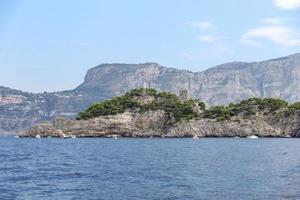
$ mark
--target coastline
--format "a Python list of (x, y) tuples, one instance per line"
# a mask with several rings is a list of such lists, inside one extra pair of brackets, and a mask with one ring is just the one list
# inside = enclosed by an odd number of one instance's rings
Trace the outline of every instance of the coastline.
[(187, 92), (179, 97), (172, 93), (160, 92), (150, 88), (142, 88), (132, 90), (121, 96), (92, 105), (84, 111), (80, 112), (77, 118), (72, 120), (71, 119), (57, 118), (51, 122), (47, 122), (36, 125), (23, 133), (19, 134), (20, 137), (61, 137), (61, 138), (74, 137), (139, 137), (143, 138), (158, 137), (181, 138), (186, 137), (247, 137), (251, 136), (264, 137), (276, 137), (280, 138), (293, 137), (300, 137), (300, 103), (289, 104), (281, 99), (267, 98), (263, 99), (257, 98), (251, 98), (235, 104), (230, 104), (227, 106), (213, 106), (207, 109), (205, 104), (199, 100), (188, 98)]
[(294, 138), (299, 137), (297, 126), (298, 122), (297, 118), (280, 124), (275, 121), (273, 123), (264, 121), (261, 119), (246, 120), (238, 122), (234, 121), (227, 121), (221, 122), (210, 119), (203, 119), (184, 121), (180, 122), (168, 127), (165, 127), (165, 113), (161, 111), (141, 113), (134, 113), (126, 112), (122, 114), (108, 116), (98, 117), (94, 119), (86, 120), (79, 120), (57, 119), (52, 122), (43, 123), (35, 126), (23, 133), (19, 134), (20, 137), (35, 137), (38, 135), (41, 137), (56, 137), (60, 138), (73, 136), (78, 137), (112, 137), (149, 138), (191, 138), (195, 136), (202, 138), (230, 138), (237, 137), (244, 138), (253, 135), (263, 138)]

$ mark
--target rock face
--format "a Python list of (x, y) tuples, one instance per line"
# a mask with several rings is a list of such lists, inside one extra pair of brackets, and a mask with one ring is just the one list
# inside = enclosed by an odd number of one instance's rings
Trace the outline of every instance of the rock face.
[[(239, 122), (230, 121), (224, 122), (217, 122), (213, 120), (204, 119), (200, 120), (195, 120), (188, 122), (183, 122), (172, 128), (168, 131), (167, 136), (172, 137), (178, 137), (191, 136), (196, 135), (200, 137), (233, 137), (235, 136), (244, 137), (252, 135), (256, 135), (262, 137), (282, 137), (286, 136), (283, 130), (279, 128), (274, 127), (264, 121), (254, 120)], [(291, 134), (286, 134), (289, 135)]]
[(165, 115), (164, 111), (158, 110), (160, 111), (150, 111), (143, 113), (135, 113), (127, 112), (120, 114), (100, 117), (88, 120), (76, 120), (56, 119), (51, 123), (45, 123), (38, 125), (34, 126), (33, 128), (26, 132), (24, 136), (31, 137), (38, 135), (44, 137), (49, 136), (56, 137), (60, 137), (64, 135), (74, 135), (80, 137), (102, 137), (112, 135), (117, 135), (129, 137), (141, 137), (158, 136), (162, 135), (166, 124)]
[(34, 94), (11, 89), (10, 88), (0, 87), (0, 134), (8, 134), (30, 128), (33, 125), (39, 123), (43, 121), (51, 120), (56, 117), (61, 117), (72, 118), (80, 111), (84, 109), (88, 106), (94, 101), (89, 99), (88, 95), (80, 92), (72, 91), (68, 91), (53, 93), (46, 93)]
[(210, 119), (195, 119), (188, 121), (183, 121), (171, 126), (166, 126), (167, 119), (164, 111), (159, 110), (157, 111), (150, 111), (143, 113), (138, 113), (126, 112), (122, 114), (98, 117), (90, 120), (73, 120), (57, 119), (52, 122), (54, 123), (45, 123), (38, 125), (27, 131), (21, 136), (26, 137), (34, 137), (37, 135), (44, 137), (50, 136), (55, 137), (69, 136), (74, 135), (78, 137), (106, 137), (116, 135), (126, 137), (191, 137), (196, 135), (199, 137), (233, 137), (235, 136), (244, 137), (252, 135), (256, 135), (260, 137), (300, 137), (300, 117), (299, 113), (288, 117), (280, 117), (259, 115), (243, 118), (239, 117), (224, 121), (218, 121)]
[(194, 73), (190, 71), (163, 67), (155, 63), (150, 63), (133, 65), (123, 64), (106, 64), (98, 66), (89, 70), (84, 81), (76, 90), (79, 91), (93, 91), (101, 92), (104, 97), (110, 97), (122, 94), (130, 89), (140, 87), (146, 86), (169, 92), (178, 93), (180, 89), (187, 89), (191, 97), (198, 98), (206, 101), (210, 104), (227, 104), (231, 102), (235, 102), (252, 97), (279, 97), (290, 102), (292, 102), (300, 100), (300, 54), (296, 54), (291, 56), (260, 62), (251, 63), (233, 62), (214, 67), (202, 72), (198, 72)]
[(237, 62), (229, 63), (214, 67), (202, 72), (193, 72), (189, 71), (163, 67), (155, 63), (135, 64), (103, 64), (89, 70), (83, 83), (74, 90), (51, 93), (32, 94), (3, 87), (0, 87), (0, 133), (8, 133), (26, 129), (37, 123), (59, 117), (74, 118), (77, 113), (87, 108), (90, 104), (122, 94), (133, 88), (144, 87), (151, 87), (163, 91), (178, 93), (180, 89), (187, 89), (191, 97), (198, 98), (203, 100), (212, 105), (219, 104), (227, 104), (231, 102), (235, 102), (252, 97), (279, 97), (290, 102), (300, 101), (300, 54), (296, 54), (291, 56), (261, 62), (247, 63)]

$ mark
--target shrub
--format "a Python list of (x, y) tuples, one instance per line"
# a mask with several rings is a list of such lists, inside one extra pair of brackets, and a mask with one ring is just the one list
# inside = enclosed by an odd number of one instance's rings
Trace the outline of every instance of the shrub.
[(287, 107), (288, 105), (289, 104), (285, 101), (280, 99), (270, 98), (266, 98), (264, 99), (263, 100), (263, 104), (264, 108), (267, 108), (272, 112), (284, 107)]
[[(106, 115), (112, 115), (125, 112), (127, 110), (132, 110), (142, 112), (153, 110), (164, 110), (168, 116), (168, 120), (167, 124), (175, 123), (182, 120), (187, 120), (198, 117), (195, 106), (199, 106), (204, 111), (199, 117), (215, 119), (219, 121), (227, 120), (234, 116), (249, 116), (254, 115), (259, 112), (271, 113), (282, 108), (287, 108), (284, 114), (290, 114), (300, 109), (300, 102), (289, 105), (286, 101), (280, 99), (270, 98), (260, 99), (262, 98), (252, 98), (245, 100), (243, 100), (239, 103), (232, 103), (227, 106), (214, 106), (206, 110), (205, 104), (201, 101), (197, 99), (192, 99), (185, 101), (181, 101), (177, 95), (167, 92), (158, 92), (154, 89), (150, 88), (138, 88), (127, 92), (125, 95), (117, 97), (98, 103), (92, 105), (84, 111), (78, 114), (77, 119), (88, 119)], [(141, 97), (146, 95), (154, 97), (152, 102), (140, 104), (136, 97)]]
[(155, 96), (153, 97), (157, 96), (157, 91), (155, 89), (149, 88), (136, 88), (138, 89), (133, 89), (126, 93), (125, 96), (133, 97), (146, 95), (153, 96)]
[(91, 105), (88, 109), (84, 111), (79, 113), (77, 119), (85, 119), (94, 118), (100, 116), (111, 115), (119, 113), (123, 113), (126, 109), (130, 109), (134, 108), (138, 106), (138, 103), (131, 98), (125, 95), (124, 96), (116, 97), (110, 100), (103, 101), (103, 102)]
[[(288, 103), (285, 101), (280, 99), (270, 98), (261, 99), (259, 98), (249, 98), (251, 99), (243, 100), (238, 104), (231, 103), (227, 106), (216, 106), (212, 107), (208, 110), (206, 110), (202, 116), (205, 118), (209, 118), (216, 119), (219, 121), (229, 120), (232, 116), (239, 116), (237, 115), (248, 116), (254, 115), (259, 111), (263, 111), (265, 110), (269, 112), (273, 112), (281, 108), (284, 108), (288, 106)], [(299, 106), (300, 108), (300, 103)]]
[[(171, 120), (175, 120), (177, 122), (185, 119), (189, 120), (197, 116), (197, 114), (194, 110), (194, 107), (196, 104), (202, 108), (200, 109), (205, 109), (205, 104), (199, 100), (190, 100), (183, 102), (176, 95), (171, 93), (165, 92), (158, 93), (155, 89), (148, 88), (146, 89), (141, 88), (137, 89), (134, 89), (126, 93), (125, 95), (113, 98), (114, 99), (103, 101), (103, 102), (91, 105), (88, 109), (84, 111), (79, 113), (77, 119), (85, 119), (94, 118), (100, 116), (108, 115), (112, 115), (125, 112), (125, 110), (130, 109), (134, 109), (139, 110), (143, 112), (151, 110), (164, 110)], [(137, 102), (134, 97), (144, 96), (143, 95), (153, 96), (155, 98), (152, 102), (142, 105)]]
[[(234, 116), (234, 114), (229, 107), (221, 106), (216, 106), (212, 107), (208, 110), (203, 113), (203, 117), (206, 118), (216, 119), (219, 120), (223, 121), (229, 119), (230, 119), (231, 116)], [(231, 104), (230, 108), (234, 107)]]
[(286, 112), (284, 113), (287, 115), (293, 114), (296, 112), (294, 111), (300, 110), (300, 102), (296, 102), (288, 106), (288, 108)]

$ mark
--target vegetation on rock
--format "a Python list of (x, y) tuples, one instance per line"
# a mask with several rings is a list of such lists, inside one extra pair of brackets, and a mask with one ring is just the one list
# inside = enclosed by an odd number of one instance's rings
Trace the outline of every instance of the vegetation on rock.
[(295, 102), (297, 103), (290, 104), (288, 107), (288, 111), (286, 111), (286, 115), (287, 114), (290, 115), (288, 114), (293, 114), (298, 110), (300, 110), (300, 102)]
[[(252, 98), (245, 100), (243, 100), (239, 103), (235, 103), (237, 104), (232, 103), (227, 106), (216, 106), (212, 107), (204, 112), (202, 116), (205, 118), (208, 118), (220, 120), (220, 121), (227, 120), (234, 116), (243, 116), (245, 117), (257, 114), (267, 114), (274, 113), (279, 110), (283, 110), (283, 112), (288, 112), (286, 111), (296, 109), (297, 105), (292, 106), (293, 104), (289, 106), (287, 102), (283, 100), (275, 98)], [(300, 109), (300, 105), (299, 103), (299, 107)]]
[(125, 111), (140, 112), (162, 110), (166, 113), (169, 119), (168, 122), (170, 124), (178, 122), (182, 120), (188, 120), (199, 117), (204, 118), (215, 119), (219, 121), (229, 120), (230, 118), (235, 116), (248, 117), (258, 114), (264, 115), (271, 114), (278, 114), (289, 115), (295, 113), (296, 110), (300, 110), (300, 102), (289, 105), (286, 101), (276, 98), (252, 98), (245, 100), (243, 100), (239, 103), (232, 103), (226, 106), (213, 106), (206, 110), (205, 104), (201, 101), (197, 99), (192, 99), (184, 101), (180, 99), (177, 95), (167, 92), (159, 92), (154, 89), (148, 88), (140, 88), (138, 89), (134, 89), (121, 96), (92, 105), (86, 110), (78, 114), (77, 119), (88, 119), (108, 115), (114, 115), (120, 113), (124, 113)]
[[(112, 115), (125, 112), (126, 110), (138, 112), (142, 112), (159, 110), (163, 110), (170, 117), (169, 123), (175, 122), (175, 123), (184, 119), (188, 120), (197, 117), (198, 113), (195, 109), (195, 107), (199, 107), (200, 109), (205, 110), (205, 104), (199, 100), (193, 100), (181, 101), (178, 96), (174, 94), (166, 92), (158, 92), (154, 89), (148, 88), (140, 88), (138, 89), (134, 89), (126, 93), (125, 95), (113, 98), (114, 99), (104, 101), (100, 103), (94, 104), (84, 111), (79, 113), (77, 119), (87, 119), (94, 118), (99, 116)], [(150, 97), (151, 100), (150, 102), (146, 101)]]

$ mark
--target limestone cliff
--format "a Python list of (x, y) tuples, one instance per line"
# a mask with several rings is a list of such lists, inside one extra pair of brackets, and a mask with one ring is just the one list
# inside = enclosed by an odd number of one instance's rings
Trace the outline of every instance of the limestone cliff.
[(60, 119), (56, 119), (51, 123), (45, 123), (35, 126), (26, 132), (21, 136), (28, 137), (33, 137), (37, 135), (44, 137), (49, 136), (56, 137), (69, 136), (73, 135), (79, 137), (106, 137), (112, 135), (116, 135), (126, 137), (190, 137), (194, 136), (203, 137), (232, 137), (236, 136), (243, 137), (254, 135), (262, 137), (300, 137), (300, 103), (288, 104), (285, 100), (270, 98), (251, 98), (235, 104), (232, 103), (227, 106), (214, 106), (206, 109), (204, 103), (197, 100), (191, 99), (185, 100), (171, 93), (162, 92), (158, 92), (153, 89), (134, 89), (121, 96), (91, 106), (87, 109), (79, 114), (77, 120)]
[(75, 120), (57, 119), (52, 122), (54, 123), (45, 123), (35, 126), (24, 134), (28, 137), (33, 137), (37, 135), (41, 135), (43, 137), (49, 136), (58, 137), (62, 136), (63, 134), (68, 135), (74, 135), (78, 137), (102, 137), (112, 135), (119, 135), (127, 137), (140, 137), (159, 136), (163, 134), (165, 123), (165, 115), (163, 111), (156, 111), (154, 112), (150, 111), (143, 114), (126, 112), (121, 114), (116, 115), (112, 115), (100, 117), (88, 120)]
[(206, 101), (209, 105), (223, 104), (227, 104), (231, 102), (235, 102), (252, 97), (279, 97), (290, 102), (300, 101), (300, 53), (286, 57), (253, 63), (237, 62), (229, 63), (214, 67), (202, 72), (194, 72), (164, 67), (155, 63), (133, 64), (103, 64), (93, 68), (88, 71), (83, 83), (74, 90), (51, 93), (44, 93), (34, 94), (11, 89), (10, 88), (0, 87), (0, 134), (5, 132), (8, 133), (17, 131), (27, 129), (33, 125), (44, 121), (51, 120), (57, 117), (74, 118), (77, 113), (87, 108), (90, 104), (122, 94), (133, 88), (144, 87), (150, 87), (155, 88), (161, 91), (169, 91), (177, 94), (180, 88), (188, 89), (190, 96)]
[(235, 136), (244, 137), (252, 135), (256, 135), (260, 137), (300, 137), (300, 115), (298, 114), (292, 117), (281, 119), (273, 120), (271, 116), (245, 118), (222, 121), (223, 122), (210, 119), (195, 119), (188, 121), (184, 121), (168, 127), (166, 127), (166, 114), (162, 111), (152, 111), (140, 114), (127, 112), (122, 114), (98, 117), (94, 119), (86, 120), (75, 120), (57, 119), (50, 123), (45, 123), (37, 125), (25, 132), (22, 136), (27, 137), (34, 137), (37, 135), (44, 137), (50, 136), (55, 137), (60, 137), (64, 135), (69, 136), (74, 135), (78, 137), (108, 137), (112, 135), (116, 135), (124, 137), (191, 137), (196, 135), (199, 137), (233, 137)]

